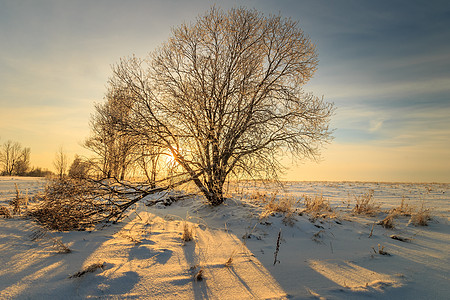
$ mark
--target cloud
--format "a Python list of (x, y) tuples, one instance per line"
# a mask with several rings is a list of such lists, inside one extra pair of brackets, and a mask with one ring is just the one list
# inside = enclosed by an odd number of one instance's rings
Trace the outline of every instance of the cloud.
[(377, 131), (382, 127), (384, 120), (370, 120), (370, 123), (369, 132), (375, 132)]

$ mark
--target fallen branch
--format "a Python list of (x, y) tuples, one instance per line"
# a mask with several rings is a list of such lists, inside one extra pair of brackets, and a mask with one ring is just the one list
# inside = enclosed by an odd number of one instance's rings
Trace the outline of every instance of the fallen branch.
[[(66, 230), (83, 230), (101, 222), (117, 222), (125, 216), (125, 212), (133, 205), (149, 195), (158, 193), (189, 182), (191, 179), (180, 180), (175, 183), (161, 187), (151, 188), (136, 184), (121, 182), (116, 179), (103, 180), (63, 178), (51, 181), (43, 194), (38, 197), (41, 202), (37, 209), (33, 210), (28, 214), (50, 229), (65, 231)], [(158, 202), (156, 198), (153, 202)]]

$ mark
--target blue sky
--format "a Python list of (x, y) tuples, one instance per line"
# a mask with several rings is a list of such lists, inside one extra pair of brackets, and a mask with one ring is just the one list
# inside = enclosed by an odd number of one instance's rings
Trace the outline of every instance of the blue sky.
[[(306, 90), (335, 103), (337, 110), (331, 125), (336, 128), (334, 141), (323, 150), (321, 163), (301, 162), (288, 171), (285, 178), (292, 180), (345, 180), (450, 182), (450, 4), (446, 1), (280, 1), (219, 1), (215, 4), (224, 9), (236, 6), (255, 8), (265, 14), (278, 14), (295, 19), (316, 45), (319, 56), (319, 67), (313, 79), (305, 86)], [(11, 138), (31, 148), (32, 164), (51, 169), (55, 153), (61, 145), (72, 157), (75, 153), (88, 154), (80, 145), (89, 133), (89, 120), (95, 102), (102, 102), (106, 82), (111, 72), (110, 66), (124, 56), (134, 54), (143, 57), (167, 39), (173, 26), (192, 21), (210, 7), (210, 1), (0, 1), (0, 144)]]

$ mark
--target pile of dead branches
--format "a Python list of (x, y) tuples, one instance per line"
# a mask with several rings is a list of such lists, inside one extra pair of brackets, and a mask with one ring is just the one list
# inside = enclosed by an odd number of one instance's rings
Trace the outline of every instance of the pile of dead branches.
[(132, 205), (148, 195), (160, 191), (164, 190), (164, 188), (146, 189), (109, 180), (98, 180), (66, 178), (51, 180), (47, 186), (44, 193), (40, 194), (37, 199), (41, 203), (28, 214), (48, 228), (61, 231), (72, 230), (82, 230), (104, 221), (118, 221), (124, 216), (124, 212)]

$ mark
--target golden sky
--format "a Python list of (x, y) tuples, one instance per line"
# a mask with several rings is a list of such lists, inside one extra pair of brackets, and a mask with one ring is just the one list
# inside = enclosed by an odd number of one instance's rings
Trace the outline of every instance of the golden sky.
[[(259, 10), (265, 14), (278, 14), (295, 19), (316, 45), (320, 60), (318, 71), (304, 89), (335, 103), (337, 110), (331, 124), (335, 131), (335, 140), (323, 150), (321, 162), (286, 162), (291, 168), (283, 178), (290, 180), (332, 180), (450, 182), (450, 5), (444, 1), (353, 1), (220, 1), (217, 5), (225, 9), (242, 5)], [(56, 152), (61, 145), (72, 160), (74, 154), (90, 155), (81, 145), (89, 133), (89, 119), (94, 110), (94, 103), (102, 102), (107, 80), (111, 73), (110, 66), (123, 57), (133, 54), (143, 57), (167, 39), (173, 26), (192, 21), (211, 6), (211, 1), (0, 1), (0, 144), (12, 139), (31, 149), (31, 165), (50, 169)]]

